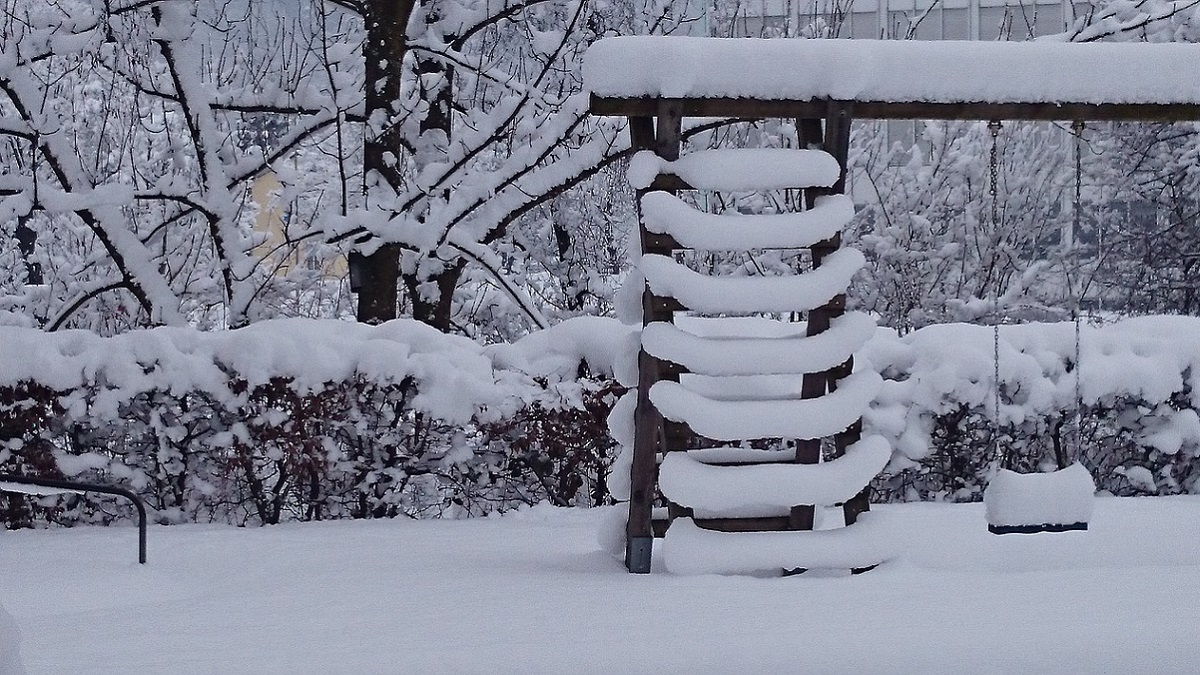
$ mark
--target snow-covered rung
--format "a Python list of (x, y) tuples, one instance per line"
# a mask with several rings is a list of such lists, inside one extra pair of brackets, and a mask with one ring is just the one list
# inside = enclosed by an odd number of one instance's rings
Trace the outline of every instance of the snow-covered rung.
[(864, 264), (863, 254), (855, 249), (843, 248), (827, 256), (817, 269), (797, 275), (773, 276), (714, 277), (695, 272), (665, 256), (653, 254), (642, 255), (639, 265), (650, 288), (656, 295), (676, 298), (686, 307), (694, 311), (709, 313), (739, 313), (807, 311), (825, 304), (847, 288), (852, 277)]
[(746, 338), (707, 338), (694, 335), (666, 322), (654, 322), (643, 328), (642, 347), (653, 356), (685, 366), (691, 372), (712, 375), (795, 374), (820, 372), (842, 363), (869, 340), (875, 331), (875, 319), (863, 313), (853, 312), (835, 318), (826, 331), (807, 337), (775, 338), (750, 337)]
[(645, 193), (641, 201), (643, 221), (647, 230), (654, 233), (671, 235), (681, 246), (692, 249), (712, 251), (778, 248), (782, 249), (810, 247), (837, 234), (855, 216), (852, 199), (845, 195), (832, 195), (820, 198), (812, 209), (800, 212), (756, 215), (721, 215), (699, 211), (671, 193), (660, 191)]
[(817, 398), (772, 400), (714, 400), (691, 391), (680, 383), (665, 381), (655, 382), (650, 391), (651, 401), (666, 419), (687, 424), (696, 433), (711, 439), (728, 441), (775, 437), (805, 439), (821, 438), (839, 433), (860, 418), (882, 385), (882, 377), (873, 371), (863, 369), (840, 381), (836, 391)]
[(630, 184), (636, 189), (648, 189), (656, 176), (663, 174), (675, 175), (696, 189), (723, 191), (749, 191), (832, 186), (840, 176), (840, 166), (833, 156), (823, 151), (777, 148), (719, 149), (698, 151), (687, 154), (674, 161), (666, 160), (649, 151), (638, 152), (632, 159), (627, 174)]
[(827, 530), (772, 532), (743, 532), (733, 533), (702, 530), (689, 518), (676, 518), (668, 530), (663, 545), (664, 562), (667, 570), (675, 574), (750, 574), (800, 568), (850, 570), (871, 567), (892, 558), (896, 549), (895, 528), (888, 518), (876, 511), (860, 515), (857, 522), (850, 526)]
[(891, 456), (891, 447), (884, 437), (875, 435), (864, 438), (850, 446), (844, 455), (833, 460), (817, 464), (775, 464), (740, 466), (714, 466), (701, 463), (686, 452), (668, 452), (660, 467), (659, 484), (662, 494), (676, 504), (692, 508), (697, 518), (754, 518), (787, 515), (791, 507), (797, 505), (831, 506), (843, 503), (856, 495), (886, 466)]

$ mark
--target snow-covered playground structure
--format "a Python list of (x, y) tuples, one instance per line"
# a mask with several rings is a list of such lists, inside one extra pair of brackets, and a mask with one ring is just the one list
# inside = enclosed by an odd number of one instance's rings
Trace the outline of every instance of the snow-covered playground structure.
[[(890, 449), (876, 437), (861, 438), (861, 418), (879, 383), (878, 374), (855, 366), (853, 355), (872, 333), (869, 317), (845, 313), (845, 288), (864, 258), (841, 244), (840, 231), (854, 213), (844, 191), (852, 118), (1067, 121), (1200, 120), (1200, 46), (1189, 44), (1076, 44), (1056, 42), (946, 42), (625, 37), (601, 40), (588, 51), (583, 71), (593, 114), (626, 116), (635, 152), (629, 173), (640, 207), (640, 252), (633, 258), (641, 293), (641, 338), (637, 346), (637, 391), (613, 412), (614, 436), (626, 446), (629, 509), (625, 561), (630, 572), (649, 573), (653, 536), (665, 534), (664, 558), (669, 570), (687, 572), (757, 572), (829, 567), (864, 571), (888, 557), (883, 525), (869, 517), (868, 483), (890, 458)], [(685, 117), (795, 119), (799, 148), (682, 151)], [(678, 252), (808, 248), (812, 269), (782, 277), (725, 277), (700, 274), (680, 262)], [(789, 214), (707, 214), (676, 197), (683, 191), (752, 191), (784, 188), (803, 189), (803, 211)], [(806, 321), (789, 330), (746, 321), (747, 314), (805, 313)], [(735, 442), (779, 438), (789, 450), (749, 450)], [(840, 506), (844, 526), (823, 527), (820, 516)], [(653, 503), (659, 492), (669, 501), (665, 520), (655, 521)], [(707, 316), (675, 324), (678, 312)], [(822, 463), (822, 442), (833, 451)]]

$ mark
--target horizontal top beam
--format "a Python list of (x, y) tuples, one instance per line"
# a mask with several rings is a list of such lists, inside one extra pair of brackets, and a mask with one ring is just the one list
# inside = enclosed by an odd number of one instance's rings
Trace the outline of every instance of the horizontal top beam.
[[(1075, 121), (1128, 121), (1169, 122), (1200, 121), (1200, 103), (1147, 104), (1013, 103), (989, 103), (983, 102), (953, 103), (854, 101), (851, 108), (854, 119), (988, 120)], [(829, 108), (829, 100), (760, 100), (740, 98), (655, 98), (651, 97), (617, 98), (599, 96), (592, 94), (590, 110), (593, 115), (641, 117), (654, 117), (666, 106), (677, 108), (684, 117), (782, 118), (824, 118)]]
[(1200, 43), (1076, 43), (1045, 41), (1001, 42), (765, 39), (635, 36), (602, 39), (590, 48), (584, 59), (584, 85), (593, 97), (594, 114), (645, 115), (650, 101), (669, 100), (681, 103), (687, 115), (766, 117), (825, 116), (825, 100), (854, 102), (855, 117), (900, 119), (1175, 120), (1200, 119)]

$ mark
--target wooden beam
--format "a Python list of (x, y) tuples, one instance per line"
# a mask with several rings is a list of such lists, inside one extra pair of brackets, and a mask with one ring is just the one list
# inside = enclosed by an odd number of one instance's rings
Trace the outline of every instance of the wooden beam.
[[(702, 529), (725, 532), (757, 532), (790, 531), (794, 530), (791, 516), (782, 516), (780, 517), (745, 518), (693, 518), (695, 525)], [(810, 524), (804, 530), (812, 530), (811, 523)]]
[[(1007, 103), (970, 102), (952, 103), (854, 101), (854, 117), (864, 119), (974, 120), (1086, 121), (1173, 122), (1200, 121), (1200, 104), (1156, 104), (1011, 102)], [(656, 116), (663, 102), (675, 106), (682, 116), (760, 118), (824, 118), (829, 102), (825, 100), (760, 100), (725, 98), (703, 99), (613, 98), (592, 95), (590, 112), (594, 115), (629, 116)]]
[(647, 251), (661, 252), (668, 255), (670, 251), (686, 249), (669, 234), (663, 234), (646, 232), (644, 236), (645, 245)]

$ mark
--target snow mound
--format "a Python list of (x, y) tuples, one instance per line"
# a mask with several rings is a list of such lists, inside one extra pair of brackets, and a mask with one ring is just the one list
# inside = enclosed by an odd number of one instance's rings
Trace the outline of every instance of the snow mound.
[(877, 512), (861, 514), (854, 525), (825, 530), (809, 531), (729, 533), (700, 529), (691, 519), (681, 518), (674, 520), (667, 532), (663, 544), (663, 556), (666, 569), (673, 574), (758, 574), (798, 568), (846, 570), (873, 566), (892, 558), (896, 549), (897, 529), (890, 519)]
[(24, 675), (25, 671), (22, 665), (19, 646), (20, 642), (19, 631), (15, 622), (1, 604), (0, 606), (0, 675)]
[(483, 349), (502, 367), (515, 367), (530, 375), (544, 376), (555, 373), (573, 374), (582, 361), (593, 374), (612, 376), (620, 355), (622, 344), (633, 329), (605, 317), (581, 316), (571, 318), (545, 329), (531, 333), (510, 344), (489, 345)]
[(1000, 470), (987, 487), (984, 497), (988, 525), (1005, 526), (1035, 526), (1048, 524), (1063, 525), (1089, 522), (1093, 511), (1095, 487), (1091, 474), (1081, 463), (1075, 463), (1067, 468), (1048, 473), (1019, 474), (1008, 470)]
[(870, 436), (851, 445), (843, 456), (827, 462), (811, 465), (784, 463), (743, 466), (715, 466), (703, 464), (688, 453), (672, 452), (667, 454), (660, 467), (659, 485), (665, 497), (678, 504), (692, 508), (697, 518), (729, 517), (740, 518), (768, 517), (786, 515), (794, 505), (830, 506), (842, 503), (859, 493), (890, 460), (891, 448), (881, 436)]

